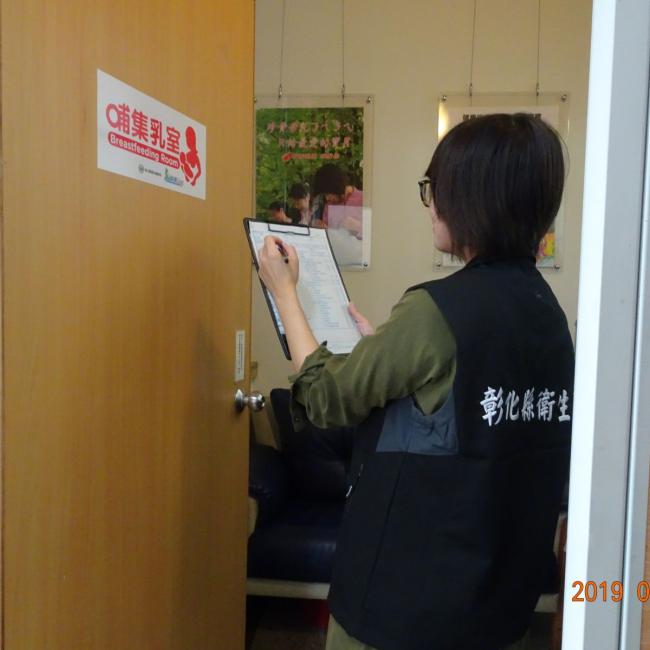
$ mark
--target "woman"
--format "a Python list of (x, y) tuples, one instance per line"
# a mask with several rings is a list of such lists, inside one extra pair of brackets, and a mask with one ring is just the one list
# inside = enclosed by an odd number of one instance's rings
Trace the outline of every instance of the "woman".
[(357, 239), (362, 239), (363, 233), (363, 220), (362, 216), (363, 192), (350, 183), (347, 174), (335, 164), (326, 163), (315, 172), (313, 183), (313, 192), (316, 197), (322, 197), (324, 202), (322, 217), (323, 225), (332, 230), (343, 230), (349, 233)]
[(535, 267), (535, 251), (559, 209), (564, 181), (564, 164), (560, 138), (544, 122), (529, 115), (486, 115), (457, 125), (438, 144), (419, 189), (430, 213), (435, 247), (462, 258), (467, 266), (450, 276), (409, 289), (376, 333), (354, 307), (349, 308), (365, 335), (349, 355), (332, 355), (314, 339), (300, 307), (295, 288), (299, 265), (294, 248), (284, 245), (289, 263), (283, 263), (280, 240), (268, 237), (260, 255), (260, 276), (273, 295), (281, 315), (297, 374), (291, 378), (295, 420), (306, 417), (319, 427), (357, 425), (350, 495), (338, 543), (329, 601), (332, 614), (327, 647), (331, 650), (374, 648), (381, 650), (501, 650), (523, 637), (553, 562), (552, 545), (563, 488), (568, 475), (574, 356), (566, 319), (549, 287)]

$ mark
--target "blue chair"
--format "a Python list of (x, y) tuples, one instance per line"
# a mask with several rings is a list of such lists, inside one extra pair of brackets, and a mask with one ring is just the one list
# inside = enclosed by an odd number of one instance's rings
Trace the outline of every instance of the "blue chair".
[(249, 481), (249, 496), (257, 503), (257, 515), (253, 533), (249, 536), (247, 594), (252, 595), (289, 597), (325, 600), (328, 593), (337, 536), (343, 513), (348, 482), (347, 474), (352, 450), (352, 429), (347, 428), (323, 430), (308, 424), (300, 433), (294, 430), (289, 409), (290, 394), (288, 389), (273, 389), (269, 395), (278, 429), (278, 449), (253, 442), (251, 446)]

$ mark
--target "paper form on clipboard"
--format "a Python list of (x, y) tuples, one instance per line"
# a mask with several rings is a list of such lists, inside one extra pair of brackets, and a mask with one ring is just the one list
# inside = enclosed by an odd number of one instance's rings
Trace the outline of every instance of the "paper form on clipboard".
[[(264, 246), (264, 238), (268, 235), (274, 235), (296, 248), (300, 264), (299, 278), (297, 290), (304, 313), (317, 341), (321, 343), (327, 340), (327, 348), (334, 353), (349, 353), (361, 337), (354, 321), (348, 311), (349, 298), (333, 254), (326, 230), (305, 226), (278, 224), (252, 219), (245, 219), (244, 223), (256, 268), (259, 268), (258, 251)], [(291, 359), (283, 325), (272, 297), (262, 283), (264, 292), (285, 356)]]

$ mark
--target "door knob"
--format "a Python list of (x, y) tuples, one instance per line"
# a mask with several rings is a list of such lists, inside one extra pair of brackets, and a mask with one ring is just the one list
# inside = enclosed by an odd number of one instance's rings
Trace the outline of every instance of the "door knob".
[(253, 391), (247, 396), (241, 389), (237, 389), (235, 396), (235, 407), (238, 412), (240, 412), (247, 406), (254, 411), (261, 411), (265, 406), (265, 398), (259, 391)]

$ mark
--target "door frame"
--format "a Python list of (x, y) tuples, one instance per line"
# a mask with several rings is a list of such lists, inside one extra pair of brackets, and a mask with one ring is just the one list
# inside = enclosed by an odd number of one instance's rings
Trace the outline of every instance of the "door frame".
[[(564, 611), (563, 648), (593, 650), (632, 649), (631, 640), (640, 633), (640, 607), (635, 606), (631, 581), (642, 580), (648, 483), (648, 406), (640, 401), (642, 389), (648, 385), (648, 374), (639, 363), (649, 355), (642, 335), (647, 333), (647, 236), (647, 168), (648, 78), (650, 51), (650, 5), (644, 0), (595, 0), (593, 5), (578, 313), (576, 374)], [(597, 598), (595, 602), (572, 602), (576, 592), (573, 581), (624, 581), (627, 592), (623, 604)]]

